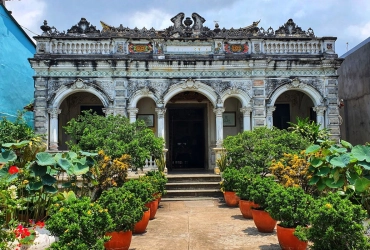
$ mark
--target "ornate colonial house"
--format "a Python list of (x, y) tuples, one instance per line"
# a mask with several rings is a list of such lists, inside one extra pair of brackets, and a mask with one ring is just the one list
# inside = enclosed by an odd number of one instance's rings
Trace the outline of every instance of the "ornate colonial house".
[(290, 19), (276, 30), (260, 28), (257, 21), (243, 28), (220, 29), (217, 22), (212, 30), (204, 25), (205, 19), (194, 12), (190, 18), (180, 13), (171, 19), (173, 25), (164, 30), (129, 28), (122, 26), (114, 27), (102, 22), (101, 32), (84, 18), (66, 32), (60, 32), (45, 21), (41, 28), (44, 34), (35, 37), (37, 44), (37, 52), (30, 62), (35, 72), (35, 128), (38, 133), (47, 133), (50, 150), (65, 150), (67, 137), (62, 128), (70, 119), (79, 115), (82, 110), (93, 109), (99, 114), (128, 116), (131, 121), (142, 118), (158, 136), (165, 138), (165, 146), (168, 150), (167, 161), (169, 168), (194, 167), (213, 169), (215, 164), (215, 148), (221, 147), (224, 137), (260, 126), (287, 128), (287, 122), (295, 122), (297, 117), (307, 117), (320, 123), (322, 127), (330, 128), (333, 138), (339, 138), (337, 69), (342, 61), (335, 52), (335, 37), (316, 37), (312, 29), (303, 30)]

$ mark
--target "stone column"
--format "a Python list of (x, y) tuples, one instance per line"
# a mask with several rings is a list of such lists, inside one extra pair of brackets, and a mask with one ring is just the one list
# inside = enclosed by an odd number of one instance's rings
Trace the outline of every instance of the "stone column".
[(157, 125), (158, 123), (157, 132), (157, 136), (160, 137), (165, 138), (164, 128), (165, 124), (164, 119), (166, 111), (166, 108), (160, 107), (162, 108), (156, 108), (155, 110), (157, 114)]
[(315, 106), (317, 107), (313, 107), (313, 109), (316, 113), (316, 121), (319, 125), (320, 123), (320, 129), (326, 128), (325, 127), (324, 110), (325, 112), (326, 108), (325, 106)]
[(61, 110), (57, 108), (50, 108), (48, 109), (50, 125), (49, 138), (49, 150), (53, 151), (57, 151), (58, 149), (58, 116), (61, 112)]
[(243, 130), (246, 131), (250, 131), (251, 129), (251, 119), (250, 115), (252, 111), (252, 107), (244, 107), (240, 109), (240, 112), (244, 113), (243, 114)]
[(136, 121), (136, 117), (139, 110), (138, 108), (128, 108), (129, 118), (131, 123), (135, 122)]
[(275, 111), (276, 107), (274, 106), (268, 106), (267, 109), (267, 118), (266, 116), (267, 126), (268, 128), (272, 128), (273, 126), (273, 111)]
[(222, 147), (223, 137), (223, 112), (226, 110), (223, 108), (216, 108), (212, 111), (214, 111), (216, 115), (216, 144), (217, 148), (218, 148)]

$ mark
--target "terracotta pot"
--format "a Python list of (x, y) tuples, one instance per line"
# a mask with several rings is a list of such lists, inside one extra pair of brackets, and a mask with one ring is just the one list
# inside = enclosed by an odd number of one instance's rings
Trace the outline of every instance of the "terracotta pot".
[(259, 207), (257, 203), (256, 205), (253, 201), (241, 200), (239, 202), (239, 207), (242, 214), (244, 218), (248, 219), (252, 219), (253, 218), (252, 213), (252, 207), (256, 208)]
[(108, 242), (104, 243), (104, 246), (106, 250), (128, 250), (130, 246), (132, 237), (132, 231), (124, 231), (126, 232), (121, 231), (119, 232), (110, 232), (106, 233), (107, 236), (111, 236), (111, 238)]
[(269, 213), (263, 210), (253, 209), (252, 210), (252, 214), (254, 222), (259, 232), (266, 233), (272, 233), (276, 225), (277, 221), (272, 218), (269, 214)]
[(158, 192), (159, 193), (156, 193), (152, 196), (158, 200), (158, 206), (159, 208), (159, 204), (161, 200), (162, 196), (162, 194)]
[(154, 200), (144, 205), (149, 208), (150, 208), (150, 220), (154, 219), (155, 217), (156, 211), (157, 213), (158, 204), (158, 200)]
[(145, 210), (142, 219), (138, 222), (135, 225), (133, 233), (136, 234), (141, 234), (145, 232), (148, 224), (149, 222), (150, 214), (150, 210), (149, 208), (146, 212)]
[(227, 205), (228, 206), (234, 207), (238, 206), (240, 198), (239, 200), (239, 198), (236, 194), (236, 192), (232, 191), (225, 191), (224, 194), (224, 198)]
[(299, 240), (295, 235), (294, 237), (295, 228), (286, 228), (282, 227), (279, 225), (277, 225), (277, 235), (280, 246), (283, 250), (306, 250), (308, 245), (308, 242)]

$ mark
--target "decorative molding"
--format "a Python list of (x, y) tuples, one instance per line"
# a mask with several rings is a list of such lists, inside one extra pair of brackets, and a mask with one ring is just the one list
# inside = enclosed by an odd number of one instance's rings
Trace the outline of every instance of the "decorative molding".
[(41, 77), (80, 77), (84, 76), (93, 77), (145, 77), (149, 78), (166, 77), (170, 78), (175, 77), (185, 78), (206, 77), (238, 77), (238, 78), (254, 76), (269, 77), (267, 76), (280, 77), (288, 77), (292, 75), (307, 76), (337, 76), (335, 70), (332, 71), (328, 70), (323, 71), (318, 69), (306, 70), (295, 69), (289, 70), (266, 70), (262, 69), (248, 70), (221, 70), (217, 71), (212, 69), (205, 71), (190, 71), (185, 66), (183, 71), (147, 71), (143, 70), (133, 71), (117, 70), (113, 71), (109, 70), (104, 71), (102, 70), (91, 71), (87, 70), (83, 71), (75, 71), (53, 70), (48, 71), (46, 70), (36, 70), (36, 76)]
[(55, 108), (48, 108), (47, 110), (50, 115), (50, 118), (53, 119), (58, 119), (58, 115), (61, 113), (61, 109)]
[(191, 78), (188, 79), (184, 81), (186, 82), (180, 84), (180, 86), (182, 89), (191, 90), (195, 90), (199, 88), (200, 86), (200, 84)]
[(155, 108), (155, 110), (158, 116), (158, 118), (164, 118), (164, 116), (166, 112), (166, 108)]
[(253, 107), (242, 107), (241, 109), (240, 107), (240, 112), (243, 113), (243, 116), (250, 116), (250, 114), (253, 110)]
[(213, 109), (213, 110), (217, 117), (222, 117), (225, 110), (224, 108), (217, 108)]

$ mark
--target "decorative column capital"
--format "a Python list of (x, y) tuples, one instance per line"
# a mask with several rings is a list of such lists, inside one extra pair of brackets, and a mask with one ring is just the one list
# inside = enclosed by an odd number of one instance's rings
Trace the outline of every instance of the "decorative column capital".
[(161, 108), (163, 107), (159, 108), (155, 108), (155, 110), (158, 116), (158, 118), (164, 118), (164, 116), (166, 112), (166, 108)]
[(272, 114), (276, 109), (276, 107), (274, 106), (268, 106), (267, 109), (267, 115), (269, 116), (273, 115)]
[(136, 116), (136, 115), (139, 111), (139, 109), (137, 108), (128, 108), (127, 111), (129, 112), (130, 116)]
[(213, 109), (213, 110), (216, 115), (216, 116), (221, 117), (222, 117), (223, 114), (225, 110), (224, 108), (217, 108)]
[(320, 116), (324, 115), (324, 110), (325, 112), (326, 108), (325, 106), (315, 106), (314, 108), (313, 106), (313, 110), (318, 114), (316, 115), (322, 115)]
[(247, 106), (249, 107), (245, 106), (241, 108), (240, 107), (240, 112), (242, 112), (244, 116), (249, 116), (253, 109), (254, 108)]
[(51, 118), (54, 119), (58, 118), (58, 116), (61, 112), (61, 109), (55, 108), (48, 108), (47, 110), (50, 115)]

